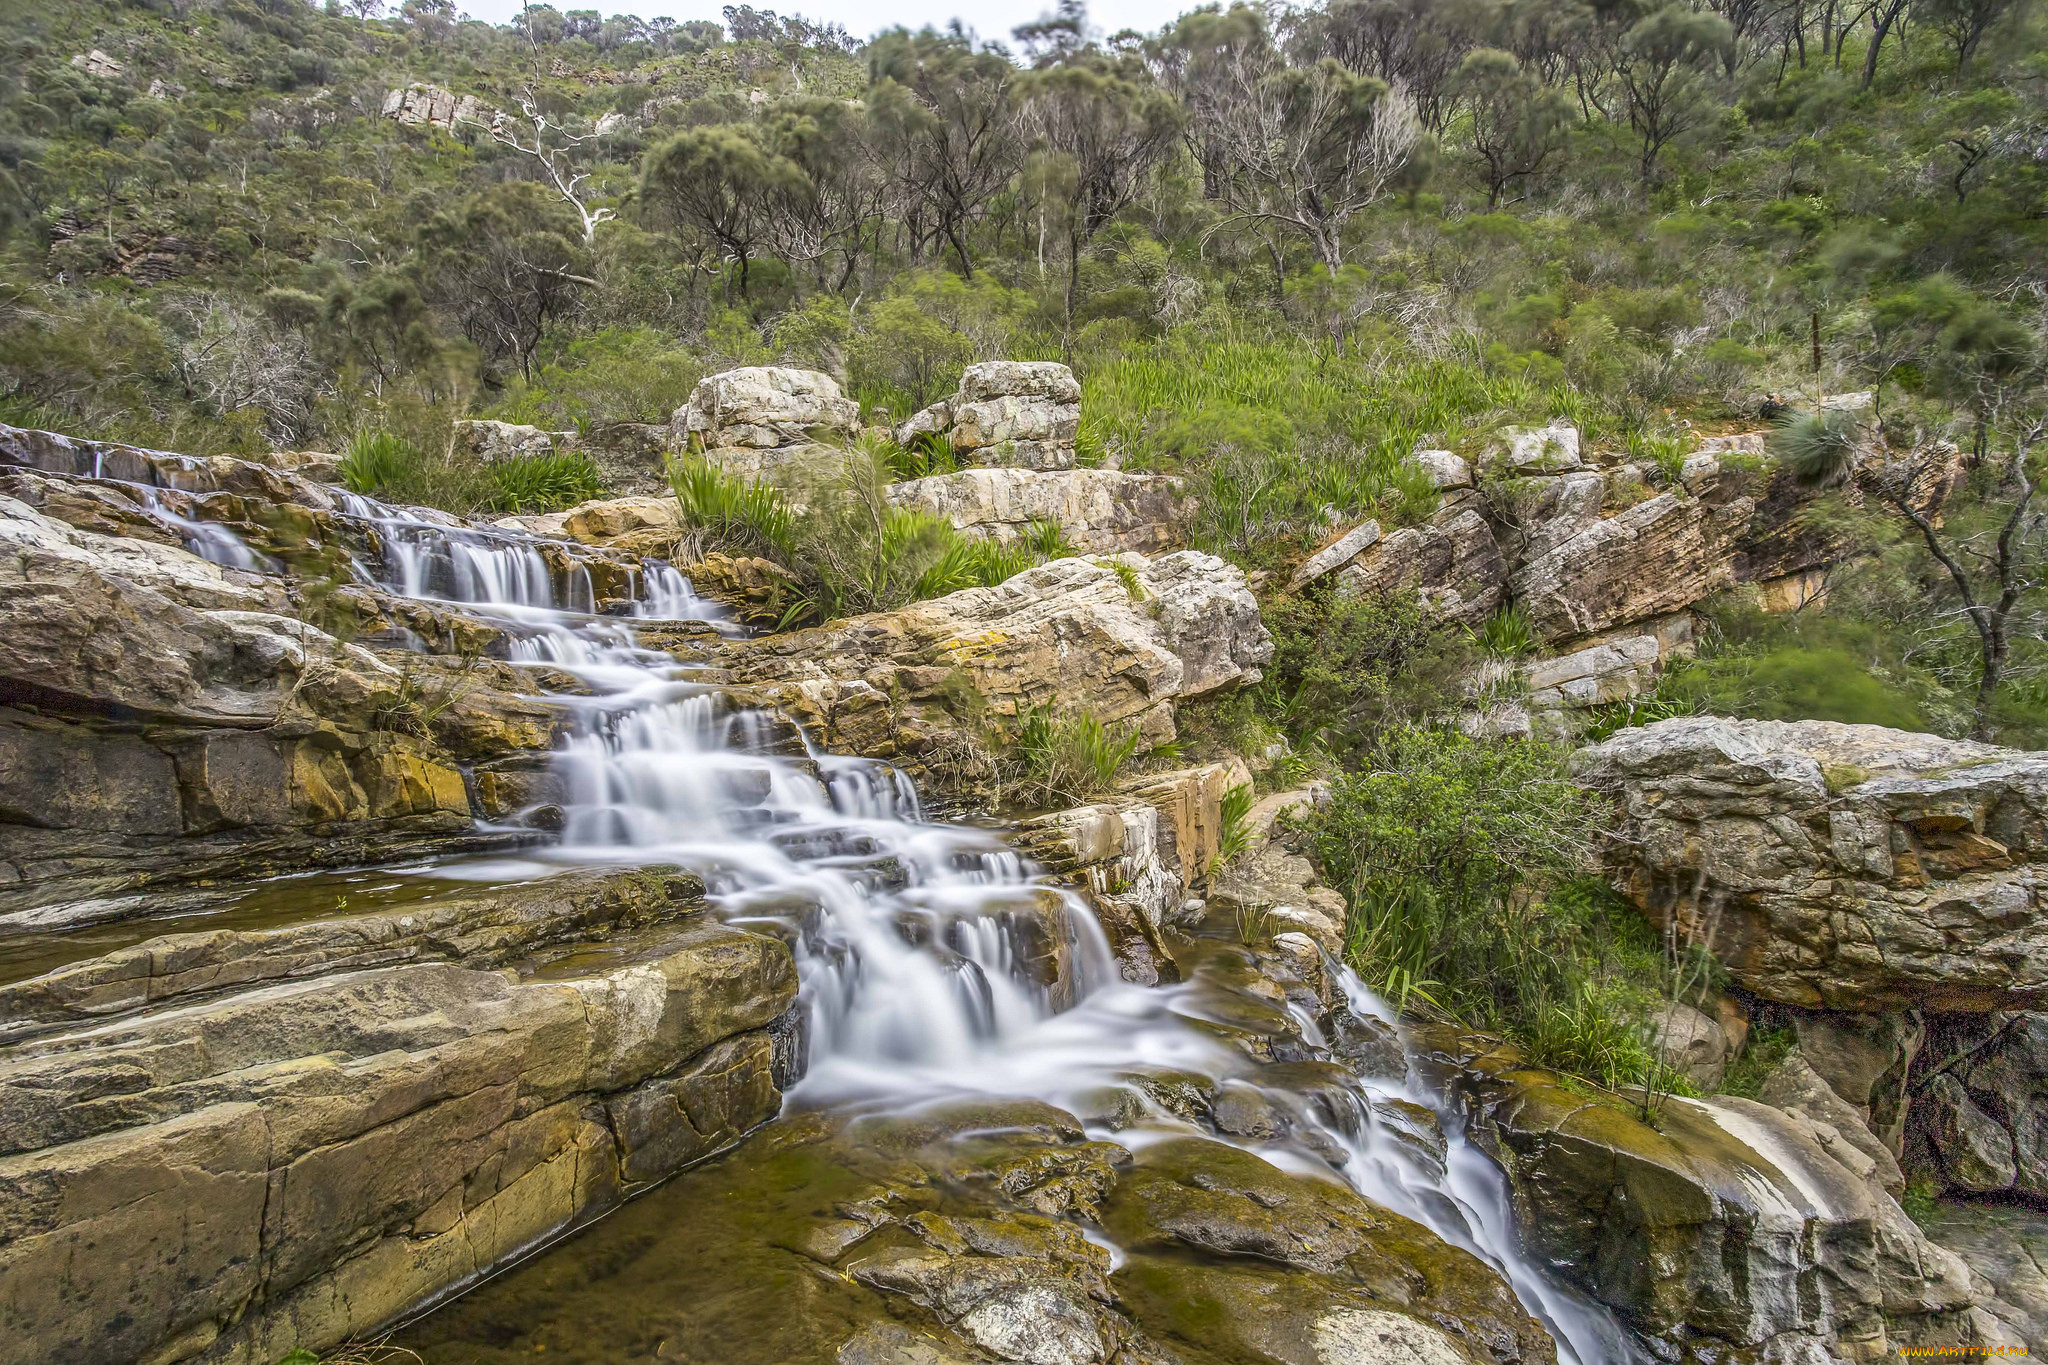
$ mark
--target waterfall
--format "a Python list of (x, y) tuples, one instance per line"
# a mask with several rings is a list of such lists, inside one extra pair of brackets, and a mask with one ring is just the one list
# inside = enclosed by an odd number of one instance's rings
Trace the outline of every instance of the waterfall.
[[(559, 864), (677, 863), (698, 870), (727, 921), (769, 927), (793, 943), (809, 1063), (786, 1104), (888, 1113), (960, 1095), (1037, 1098), (1082, 1115), (1093, 1136), (1135, 1147), (1185, 1133), (1219, 1136), (1138, 1097), (1143, 1116), (1108, 1126), (1090, 1117), (1090, 1098), (1161, 1067), (1259, 1088), (1290, 1126), (1269, 1142), (1223, 1136), (1286, 1168), (1336, 1178), (1494, 1266), (1556, 1340), (1565, 1365), (1601, 1365), (1644, 1358), (1609, 1313), (1557, 1283), (1519, 1251), (1504, 1174), (1464, 1137), (1456, 1115), (1411, 1074), (1363, 1077), (1340, 1103), (1266, 1083), (1258, 1061), (1202, 1027), (1202, 982), (1146, 989), (1123, 981), (1103, 929), (1078, 895), (1048, 887), (993, 831), (925, 822), (913, 782), (889, 764), (817, 753), (776, 718), (738, 706), (666, 655), (639, 646), (628, 621), (587, 617), (584, 601), (559, 598), (536, 547), (522, 537), (452, 528), (366, 504), (349, 510), (379, 526), (384, 580), (394, 590), (520, 612), (513, 660), (572, 672), (593, 695), (563, 698), (574, 728), (555, 756), (564, 816), (560, 843), (520, 857), (441, 867), (442, 874), (492, 880), (538, 875)], [(648, 565), (635, 615), (643, 619), (703, 619), (687, 578), (668, 565)], [(1391, 1013), (1346, 967), (1326, 963), (1355, 1013), (1398, 1027)], [(1406, 1105), (1435, 1111), (1447, 1141), (1441, 1153), (1402, 1117)], [(1324, 1044), (1315, 1019), (1296, 1013), (1304, 1040)]]

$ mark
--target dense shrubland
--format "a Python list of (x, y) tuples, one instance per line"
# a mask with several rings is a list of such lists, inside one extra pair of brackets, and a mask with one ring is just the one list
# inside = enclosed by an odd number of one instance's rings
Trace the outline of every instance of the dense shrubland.
[[(481, 471), (453, 454), (452, 420), (479, 415), (561, 429), (664, 421), (706, 372), (780, 360), (833, 372), (873, 423), (932, 403), (977, 359), (1064, 359), (1083, 380), (1082, 462), (1184, 474), (1201, 502), (1196, 544), (1269, 576), (1266, 609), (1280, 649), (1261, 686), (1185, 715), (1187, 751), (1280, 752), (1264, 782), (1330, 777), (1334, 798), (1305, 836), (1354, 907), (1355, 957), (1382, 987), (1517, 1035), (1547, 1058), (1614, 1082), (1653, 1079), (1634, 1021), (1684, 976), (1586, 881), (1588, 813), (1543, 745), (1471, 743), (1442, 728), (1476, 662), (1526, 653), (1530, 632), (1512, 608), (1472, 632), (1434, 629), (1409, 605), (1279, 593), (1286, 566), (1340, 525), (1420, 521), (1435, 499), (1407, 455), (1421, 444), (1478, 455), (1500, 425), (1562, 416), (1673, 484), (1699, 435), (1747, 421), (1778, 394), (1788, 424), (1759, 472), (1832, 489), (1806, 516), (1851, 546), (1819, 607), (1768, 617), (1738, 595), (1713, 605), (1698, 660), (1595, 722), (1598, 730), (1691, 710), (1870, 721), (2039, 743), (2048, 733), (2038, 478), (2048, 309), (2048, 23), (2033, 0), (1890, 0), (1867, 6), (1660, 0), (1337, 0), (1305, 10), (1207, 9), (1156, 35), (1099, 34), (1071, 4), (1003, 49), (961, 32), (844, 32), (739, 6), (720, 27), (533, 7), (510, 29), (458, 20), (445, 0), (313, 8), (297, 0), (60, 0), (10, 21), (0, 97), (0, 419), (202, 453), (284, 445), (346, 451), (353, 486), (461, 510), (528, 510), (587, 494), (593, 471), (572, 462)], [(950, 470), (947, 451), (861, 445), (805, 487), (748, 486), (699, 463), (676, 466), (674, 488), (704, 546), (773, 559), (791, 576), (790, 623), (887, 606), (1008, 575), (1062, 546), (981, 547), (886, 499), (887, 480)], [(1033, 719), (1018, 769), (1034, 800), (1082, 799), (1136, 757), (1124, 737), (1051, 712)], [(381, 115), (387, 92), (422, 81), (508, 116), (406, 127)], [(1913, 492), (1954, 444), (1965, 472), (1940, 525), (1915, 522)], [(1819, 392), (1875, 390), (1867, 417), (1802, 417)]]

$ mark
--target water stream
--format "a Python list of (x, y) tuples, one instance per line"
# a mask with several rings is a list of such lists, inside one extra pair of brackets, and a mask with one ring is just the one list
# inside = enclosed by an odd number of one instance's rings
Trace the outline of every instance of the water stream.
[[(555, 757), (566, 788), (561, 842), (521, 857), (449, 863), (435, 875), (492, 881), (529, 878), (552, 865), (666, 861), (699, 870), (728, 921), (769, 925), (794, 942), (808, 1027), (808, 1071), (787, 1095), (786, 1111), (898, 1112), (957, 1096), (1037, 1098), (1087, 1117), (1134, 1075), (1184, 1071), (1258, 1088), (1290, 1119), (1283, 1137), (1245, 1144), (1281, 1166), (1335, 1177), (1497, 1267), (1554, 1338), (1567, 1365), (1629, 1360), (1635, 1352), (1609, 1315), (1560, 1286), (1518, 1252), (1503, 1173), (1461, 1136), (1456, 1116), (1409, 1072), (1369, 1077), (1342, 1103), (1267, 1084), (1254, 1057), (1218, 1036), (1216, 996), (1199, 982), (1152, 989), (1123, 983), (1103, 930), (1078, 896), (1048, 889), (993, 831), (924, 821), (913, 783), (889, 765), (817, 753), (790, 755), (770, 717), (735, 706), (668, 656), (639, 647), (627, 620), (591, 616), (589, 578), (561, 583), (531, 542), (517, 535), (450, 528), (360, 499), (346, 510), (376, 525), (384, 558), (364, 571), (393, 591), (460, 603), (501, 620), (516, 634), (512, 658), (573, 673), (593, 695), (559, 699), (574, 715), (574, 733)], [(719, 620), (674, 568), (650, 567), (636, 612), (641, 619)], [(1143, 1114), (1090, 1133), (1130, 1147), (1202, 1129), (1135, 1095)], [(1403, 1104), (1435, 1111), (1450, 1141), (1442, 1156), (1405, 1128)], [(1356, 1013), (1394, 1024), (1391, 1014), (1346, 968), (1329, 963)], [(1315, 1020), (1296, 1010), (1302, 1040), (1324, 1043)]]

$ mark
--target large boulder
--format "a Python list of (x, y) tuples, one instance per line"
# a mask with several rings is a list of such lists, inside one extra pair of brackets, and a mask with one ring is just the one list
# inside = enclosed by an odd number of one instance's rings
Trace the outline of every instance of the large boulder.
[(745, 477), (761, 477), (801, 468), (822, 458), (820, 447), (843, 446), (859, 432), (859, 405), (845, 398), (834, 378), (819, 372), (787, 367), (744, 367), (708, 376), (698, 383), (688, 403), (674, 414), (671, 425), (679, 447), (700, 450), (716, 465)]
[(2048, 915), (2041, 910), (2041, 860), (2048, 849), (2048, 756), (1869, 726), (1688, 717), (1623, 730), (1574, 756), (1580, 780), (1615, 797), (1622, 819), (1610, 851), (1615, 884), (1657, 924), (1711, 950), (1744, 989), (1783, 1004), (1854, 1011), (1920, 1008), (1967, 1011), (2024, 1005), (2048, 986)]
[(837, 751), (890, 759), (943, 786), (957, 786), (986, 761), (992, 734), (1037, 706), (1086, 709), (1105, 722), (1134, 724), (1154, 744), (1174, 735), (1172, 702), (1256, 681), (1274, 648), (1242, 571), (1209, 555), (1184, 550), (1149, 561), (1137, 556), (1054, 560), (1001, 583), (789, 634), (705, 643), (706, 658), (802, 723), (816, 740)]
[(1030, 533), (1035, 522), (1057, 525), (1068, 544), (1085, 553), (1157, 553), (1183, 543), (1188, 503), (1180, 478), (1094, 469), (1039, 470), (1018, 468), (977, 468), (898, 483), (890, 488), (891, 501), (932, 511), (966, 534), (1007, 543)]
[(1928, 1242), (1890, 1196), (1830, 1154), (1813, 1127), (1765, 1105), (1737, 1098), (1664, 1099), (1651, 1125), (1625, 1099), (1568, 1087), (1509, 1048), (1446, 1028), (1423, 1034), (1424, 1064), (1451, 1085), (1467, 1107), (1475, 1135), (1507, 1171), (1524, 1246), (1663, 1345), (1659, 1358), (1720, 1359), (1876, 1362), (1903, 1346), (1979, 1344), (1971, 1273), (1957, 1258)]
[[(781, 941), (702, 922), (701, 883), (641, 874), (577, 874), (494, 912), (488, 892), (432, 911), (440, 936), (401, 913), (250, 936), (194, 934), (161, 937), (144, 948), (177, 977), (147, 986), (138, 960), (79, 965), (67, 979), (83, 992), (15, 993), (11, 1006), (74, 1014), (121, 1008), (151, 989), (178, 1005), (21, 1040), (0, 1051), (0, 1208), (8, 1234), (0, 1252), (0, 1356), (53, 1363), (278, 1357), (337, 1345), (615, 1205), (635, 1189), (722, 1149), (777, 1110), (772, 1024), (793, 1004), (795, 966)], [(639, 951), (625, 963), (576, 951), (580, 934), (634, 929)]]
[(509, 460), (545, 457), (575, 445), (575, 432), (552, 433), (534, 426), (487, 419), (459, 420), (454, 425), (454, 437), (471, 456), (485, 463), (497, 463)]
[(896, 429), (897, 440), (906, 446), (931, 436), (943, 440), (962, 463), (1048, 470), (1073, 468), (1082, 389), (1069, 368), (1055, 362), (990, 361), (967, 366), (956, 394), (917, 413)]

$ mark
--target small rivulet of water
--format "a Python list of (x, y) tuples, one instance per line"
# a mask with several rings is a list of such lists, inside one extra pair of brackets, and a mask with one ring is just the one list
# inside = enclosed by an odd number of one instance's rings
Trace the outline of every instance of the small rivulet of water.
[[(1557, 1341), (1561, 1361), (1586, 1365), (1638, 1358), (1611, 1316), (1560, 1286), (1519, 1252), (1503, 1173), (1462, 1136), (1453, 1113), (1404, 1066), (1364, 1078), (1340, 1104), (1262, 1083), (1260, 1062), (1206, 1027), (1204, 983), (1148, 988), (1123, 982), (1101, 925), (1081, 898), (1047, 886), (993, 831), (925, 821), (913, 783), (890, 765), (814, 752), (784, 723), (734, 704), (667, 656), (639, 646), (630, 620), (589, 615), (588, 581), (563, 588), (525, 536), (452, 528), (359, 499), (350, 512), (378, 525), (383, 560), (368, 571), (390, 590), (466, 604), (514, 626), (513, 659), (572, 673), (591, 695), (559, 698), (574, 716), (574, 732), (555, 755), (564, 790), (561, 842), (521, 858), (444, 866), (442, 874), (491, 880), (524, 877), (558, 864), (677, 863), (700, 871), (727, 920), (770, 927), (794, 945), (807, 1024), (808, 1069), (786, 1096), (789, 1107), (869, 1114), (909, 1111), (949, 1097), (1035, 1098), (1087, 1117), (1102, 1091), (1166, 1069), (1256, 1086), (1291, 1119), (1285, 1136), (1266, 1143), (1231, 1138), (1285, 1168), (1331, 1175), (1497, 1268)], [(646, 570), (637, 618), (717, 622), (719, 616), (671, 566)], [(1090, 1134), (1128, 1147), (1206, 1130), (1155, 1106)], [(1327, 963), (1355, 1012), (1397, 1029), (1391, 1013), (1347, 968)], [(1449, 1140), (1443, 1149), (1401, 1130), (1402, 1105), (1435, 1111)], [(1296, 1009), (1301, 1039), (1312, 1048), (1325, 1044), (1315, 1019)]]

